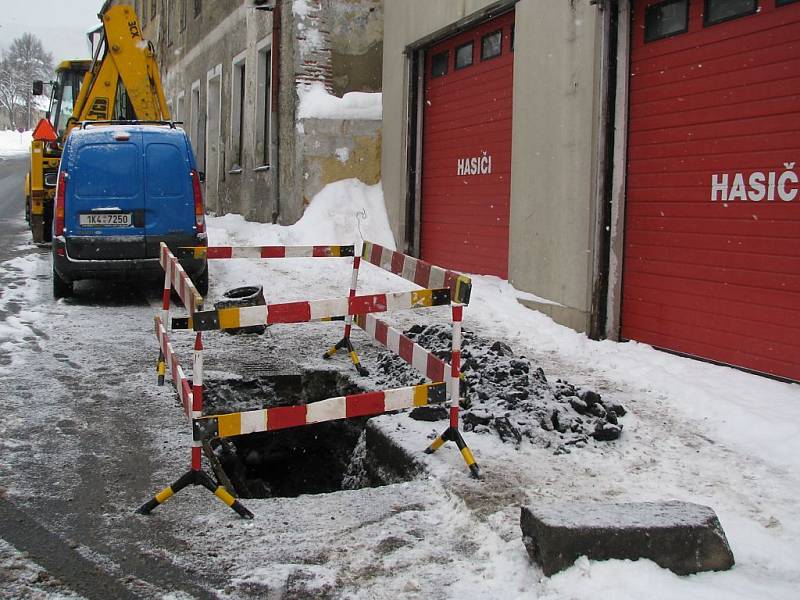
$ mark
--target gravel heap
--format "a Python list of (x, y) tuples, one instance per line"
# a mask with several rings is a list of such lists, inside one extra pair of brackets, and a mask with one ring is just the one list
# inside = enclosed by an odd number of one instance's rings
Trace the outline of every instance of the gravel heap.
[[(524, 438), (540, 447), (554, 448), (556, 454), (569, 453), (571, 447), (583, 447), (590, 443), (617, 439), (623, 430), (619, 419), (627, 413), (623, 405), (604, 400), (596, 391), (575, 386), (559, 379), (552, 383), (548, 381), (542, 368), (523, 356), (515, 356), (511, 348), (503, 342), (483, 339), (465, 330), (462, 337), (462, 417), (464, 430), (482, 434), (498, 435), (502, 441), (519, 445)], [(404, 333), (443, 360), (450, 361), (451, 327), (442, 325), (415, 325)], [(376, 361), (382, 382), (394, 386), (414, 385), (425, 381), (420, 374), (391, 352), (383, 350)], [(437, 406), (415, 409), (411, 414), (412, 418), (433, 421), (447, 419), (447, 408)]]

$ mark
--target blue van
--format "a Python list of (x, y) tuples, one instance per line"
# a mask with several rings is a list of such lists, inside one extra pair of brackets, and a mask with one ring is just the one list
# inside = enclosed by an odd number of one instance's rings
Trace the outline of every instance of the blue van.
[[(52, 231), (53, 293), (56, 298), (71, 296), (74, 281), (84, 279), (120, 279), (164, 275), (159, 263), (159, 244), (165, 241), (177, 256), (179, 246), (207, 246), (201, 180), (187, 134), (173, 124), (133, 124), (84, 125), (70, 134), (64, 146), (58, 176)], [(181, 263), (202, 295), (207, 293), (208, 273), (206, 259), (182, 258)]]

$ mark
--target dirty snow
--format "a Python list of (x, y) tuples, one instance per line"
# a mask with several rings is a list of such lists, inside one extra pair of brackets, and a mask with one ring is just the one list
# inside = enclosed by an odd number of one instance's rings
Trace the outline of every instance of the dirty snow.
[(300, 102), (297, 114), (298, 119), (310, 118), (331, 119), (347, 119), (380, 120), (382, 116), (382, 93), (350, 92), (340, 98), (329, 93), (322, 82), (314, 82), (309, 84), (298, 84), (297, 89)]
[(15, 156), (23, 155), (30, 152), (30, 148), (32, 136), (32, 131), (28, 131), (20, 132), (12, 130), (4, 130), (0, 132), (0, 157)]

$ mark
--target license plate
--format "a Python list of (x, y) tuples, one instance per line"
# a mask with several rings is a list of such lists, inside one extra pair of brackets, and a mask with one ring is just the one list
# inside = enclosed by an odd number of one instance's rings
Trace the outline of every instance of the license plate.
[(132, 224), (132, 213), (107, 213), (99, 214), (81, 214), (79, 218), (79, 224), (83, 227), (130, 227)]

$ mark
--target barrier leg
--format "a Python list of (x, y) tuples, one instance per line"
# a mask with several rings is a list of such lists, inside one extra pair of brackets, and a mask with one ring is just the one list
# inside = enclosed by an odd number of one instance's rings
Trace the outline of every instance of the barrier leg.
[(480, 470), (470, 450), (467, 446), (458, 428), (459, 423), (458, 419), (460, 394), (460, 365), (461, 343), (461, 324), (463, 316), (463, 305), (452, 305), (452, 311), (453, 325), (451, 363), (451, 383), (449, 391), (451, 399), (449, 427), (426, 448), (425, 453), (432, 454), (448, 441), (455, 442), (474, 478), (480, 479)]
[[(169, 326), (169, 319), (171, 287), (172, 287), (169, 266), (165, 270), (164, 286), (162, 292), (162, 299), (161, 322), (166, 330)], [(163, 350), (159, 345), (159, 354), (156, 368), (158, 379), (158, 386), (163, 386), (165, 381), (166, 365)], [(156, 321), (156, 327), (158, 327), (157, 320)], [(158, 328), (156, 332), (158, 338)]]
[(158, 386), (163, 386), (165, 381), (166, 366), (165, 359), (164, 355), (162, 350), (159, 350), (159, 354), (156, 368), (157, 372), (158, 382)]
[[(359, 358), (353, 347), (350, 339), (353, 317), (349, 315), (345, 317), (345, 324), (343, 338), (324, 353), (323, 358), (330, 359), (336, 354), (338, 350), (345, 349), (360, 376), (367, 376), (369, 373), (367, 369), (361, 365)], [(358, 275), (361, 260), (359, 256), (354, 256), (353, 267), (349, 297), (353, 298), (356, 294)]]
[[(359, 375), (366, 376), (370, 373), (360, 362), (358, 355), (352, 345), (349, 335), (343, 338), (328, 350), (323, 356), (323, 358), (328, 359), (334, 356), (338, 350), (343, 349), (347, 351), (349, 356)], [(347, 316), (349, 320), (351, 317)]]
[[(147, 515), (155, 508), (189, 485), (203, 486), (243, 518), (251, 519), (255, 516), (235, 498), (222, 486), (217, 484), (202, 469), (202, 441), (193, 439), (191, 451), (191, 466), (189, 471), (182, 476), (173, 484), (164, 489), (136, 510), (137, 513)], [(194, 348), (192, 392), (192, 422), (202, 416), (203, 394), (203, 346), (201, 333), (197, 331)], [(159, 369), (163, 360), (163, 350), (160, 354)], [(165, 297), (170, 292), (165, 287)], [(168, 300), (165, 300), (165, 306), (168, 306)], [(160, 376), (159, 381), (164, 382)]]
[(196, 483), (201, 485), (210, 491), (224, 503), (232, 509), (243, 518), (248, 519), (253, 519), (254, 515), (226, 490), (222, 485), (218, 485), (203, 471), (195, 471)]
[(466, 444), (460, 432), (457, 428), (449, 427), (423, 451), (427, 454), (431, 454), (441, 447), (445, 442), (450, 441), (456, 444), (460, 452), (472, 475), (477, 479), (481, 479), (480, 469), (474, 458), (473, 454)]
[(189, 485), (199, 485), (207, 489), (243, 518), (251, 520), (255, 516), (236, 499), (221, 485), (216, 485), (212, 479), (203, 471), (189, 470), (174, 483), (157, 494), (135, 511), (140, 514), (147, 515), (155, 508)]

